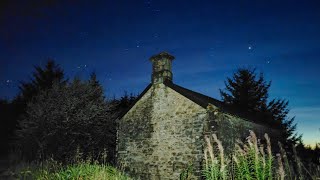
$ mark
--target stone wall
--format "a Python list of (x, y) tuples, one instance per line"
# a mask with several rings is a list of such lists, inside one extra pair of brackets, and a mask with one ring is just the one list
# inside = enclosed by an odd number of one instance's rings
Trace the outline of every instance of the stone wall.
[(204, 123), (208, 117), (205, 109), (166, 86), (162, 84), (152, 86), (149, 90), (126, 114), (119, 122), (118, 139), (118, 164), (126, 170), (131, 176), (143, 179), (178, 179), (181, 172), (187, 167), (189, 163), (193, 164), (195, 171), (194, 176), (200, 176), (200, 168), (203, 156), (203, 128)]
[(249, 134), (249, 130), (253, 130), (259, 138), (263, 137), (264, 133), (273, 134), (274, 130), (219, 111), (216, 107), (210, 104), (206, 109), (195, 103), (163, 84), (158, 84), (152, 86), (143, 96), (119, 121), (119, 125), (117, 141), (117, 152), (118, 166), (126, 171), (131, 177), (143, 179), (179, 179), (180, 174), (189, 164), (193, 165), (194, 172), (193, 179), (200, 179), (201, 173), (201, 166), (203, 162), (203, 157), (204, 135), (210, 135), (215, 133), (221, 141), (227, 154), (231, 152), (237, 139), (244, 140)]
[(227, 154), (233, 151), (234, 146), (237, 140), (244, 142), (249, 135), (249, 130), (252, 130), (256, 135), (256, 136), (264, 142), (264, 134), (266, 133), (270, 136), (276, 137), (279, 131), (260, 124), (254, 123), (236, 116), (235, 116), (221, 112), (214, 106), (210, 104), (207, 109), (208, 109), (208, 117), (207, 121), (205, 125), (205, 134), (208, 135), (215, 133), (222, 142), (223, 146), (227, 153)]

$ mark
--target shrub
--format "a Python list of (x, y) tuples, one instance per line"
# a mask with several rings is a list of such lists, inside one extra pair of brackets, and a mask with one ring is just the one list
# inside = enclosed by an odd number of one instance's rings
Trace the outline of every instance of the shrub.
[(17, 139), (16, 146), (22, 153), (23, 158), (30, 161), (36, 159), (41, 160), (45, 160), (52, 157), (56, 160), (65, 161), (71, 161), (73, 156), (76, 152), (76, 148), (80, 148), (85, 153), (84, 156), (93, 156), (95, 157), (105, 149), (108, 151), (108, 160), (112, 162), (115, 149), (115, 126), (110, 109), (104, 98), (102, 88), (94, 78), (89, 81), (85, 81), (75, 80), (69, 84), (64, 85), (54, 84), (51, 89), (42, 91), (27, 106), (26, 116), (21, 119), (19, 129), (17, 132)]

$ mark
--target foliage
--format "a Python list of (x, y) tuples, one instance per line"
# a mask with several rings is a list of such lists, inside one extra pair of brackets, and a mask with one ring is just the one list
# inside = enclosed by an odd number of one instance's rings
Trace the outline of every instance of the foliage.
[(266, 81), (262, 73), (258, 77), (256, 74), (255, 69), (251, 70), (251, 69), (240, 68), (234, 73), (232, 78), (228, 78), (224, 85), (226, 86), (225, 91), (220, 89), (220, 93), (223, 101), (228, 105), (237, 110), (246, 117), (259, 123), (263, 123), (275, 128), (279, 129), (280, 133), (281, 133), (278, 140), (284, 144), (286, 149), (290, 148), (293, 145), (298, 144), (301, 140), (301, 136), (295, 133), (296, 129), (296, 124), (294, 124), (294, 118), (288, 118), (289, 109), (288, 108), (288, 101), (284, 100), (277, 99), (273, 99), (268, 102), (269, 90), (271, 83)]
[(274, 125), (276, 125), (278, 129), (280, 129), (280, 137), (279, 141), (284, 145), (286, 150), (287, 150), (291, 149), (292, 145), (295, 145), (301, 143), (301, 135), (296, 134), (296, 125), (294, 122), (295, 118), (288, 118), (289, 109), (288, 108), (288, 101), (284, 100), (278, 100), (274, 99), (268, 103), (268, 107), (267, 108), (268, 112), (267, 113), (271, 119)]
[(300, 161), (302, 162), (306, 169), (310, 170), (310, 172), (314, 172), (318, 171), (319, 174), (318, 175), (320, 178), (320, 143), (317, 143), (315, 147), (313, 147), (313, 148), (309, 146), (305, 147), (303, 144), (299, 144), (299, 145), (295, 147), (296, 151), (296, 153), (298, 153)]
[[(224, 150), (221, 141), (219, 140), (215, 134), (212, 135), (214, 141), (217, 145), (217, 149), (215, 150), (212, 145), (209, 137), (205, 138), (207, 145), (205, 149), (204, 148), (205, 167), (203, 171), (203, 175), (204, 175), (206, 179), (222, 179), (224, 180), (228, 178), (228, 173), (227, 175), (228, 169), (228, 162), (226, 158), (225, 159)], [(216, 152), (218, 152), (217, 154), (216, 156)], [(209, 154), (209, 159), (208, 157)]]
[(136, 101), (137, 97), (131, 93), (130, 95), (125, 91), (123, 95), (119, 99), (115, 99), (111, 100), (111, 102), (110, 103), (114, 105), (114, 111), (116, 115), (121, 115), (121, 113), (129, 108), (130, 108), (131, 105)]
[[(212, 138), (206, 136), (206, 145), (204, 151), (205, 163), (203, 171), (203, 175), (206, 180), (240, 179), (253, 180), (282, 179), (315, 179), (320, 176), (320, 166), (317, 166), (313, 169), (308, 169), (300, 162), (297, 153), (295, 157), (299, 160), (289, 161), (284, 150), (279, 143), (281, 151), (275, 157), (272, 153), (270, 140), (267, 134), (265, 134), (266, 146), (263, 145), (257, 138), (254, 132), (250, 131), (250, 135), (245, 143), (239, 141), (235, 144), (235, 148), (233, 152), (230, 156), (226, 156), (220, 141), (214, 133)], [(294, 171), (294, 166), (297, 166), (298, 171)]]
[(265, 109), (268, 96), (268, 92), (271, 82), (266, 82), (262, 73), (257, 77), (255, 73), (255, 69), (251, 70), (252, 69), (245, 69), (239, 68), (232, 78), (227, 78), (227, 81), (225, 83), (226, 91), (220, 90), (221, 97), (226, 104), (230, 104), (231, 106), (235, 107), (245, 114), (259, 112)]
[(15, 121), (12, 121), (10, 117), (12, 117), (14, 112), (13, 106), (12, 103), (5, 100), (0, 99), (0, 140), (1, 144), (0, 149), (0, 154), (7, 154), (11, 136), (13, 135), (13, 130), (15, 127)]
[(14, 177), (20, 179), (45, 179), (50, 180), (73, 179), (80, 179), (101, 180), (109, 179), (116, 180), (130, 180), (131, 178), (115, 168), (107, 164), (100, 164), (94, 161), (82, 161), (64, 166), (56, 161), (52, 160), (46, 160), (45, 162), (33, 164), (27, 164), (21, 169), (16, 172), (12, 173), (11, 177)]
[(31, 78), (30, 82), (22, 82), (19, 88), (20, 88), (20, 93), (18, 98), (22, 101), (26, 103), (31, 101), (32, 98), (37, 95), (40, 91), (52, 88), (53, 84), (56, 83), (61, 84), (66, 82), (64, 79), (64, 73), (62, 69), (51, 59), (49, 59), (44, 68), (43, 68), (39, 66), (34, 66), (35, 70), (32, 74), (32, 78)]
[(35, 66), (35, 70), (32, 74), (32, 76), (29, 82), (22, 82), (20, 86), (20, 91), (18, 95), (11, 101), (1, 101), (0, 105), (1, 127), (1, 134), (1, 140), (2, 144), (1, 147), (3, 148), (2, 153), (7, 155), (10, 144), (12, 144), (13, 135), (17, 125), (18, 125), (18, 121), (21, 116), (25, 114), (27, 103), (31, 101), (39, 92), (51, 88), (54, 82), (62, 84), (65, 83), (63, 70), (52, 60), (48, 60), (48, 61), (45, 67)]
[(182, 180), (188, 180), (192, 179), (191, 175), (193, 171), (193, 167), (192, 164), (189, 164), (189, 165), (180, 175), (179, 179)]
[(102, 88), (96, 79), (94, 73), (89, 81), (82, 81), (78, 79), (74, 79), (70, 84), (64, 84), (54, 83), (51, 89), (43, 90), (27, 105), (26, 115), (20, 120), (19, 129), (16, 134), (18, 138), (16, 144), (18, 149), (22, 152), (22, 156), (28, 160), (38, 159), (42, 160), (51, 157), (58, 160), (65, 161), (70, 161), (78, 148), (85, 152), (84, 156), (95, 156), (105, 148), (107, 149), (109, 161), (113, 161), (115, 148), (115, 123), (112, 118), (113, 116), (109, 109), (113, 109), (105, 101)]

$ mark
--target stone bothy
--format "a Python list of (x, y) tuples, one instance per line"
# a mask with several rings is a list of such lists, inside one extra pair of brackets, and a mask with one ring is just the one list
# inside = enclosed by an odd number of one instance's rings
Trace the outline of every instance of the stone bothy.
[(253, 130), (258, 137), (262, 137), (264, 133), (275, 134), (276, 130), (270, 128), (253, 122), (241, 117), (241, 113), (229, 108), (220, 101), (202, 94), (187, 89), (173, 83), (172, 62), (175, 57), (165, 52), (163, 52), (150, 58), (153, 69), (151, 82), (140, 95), (134, 104), (122, 114), (118, 120), (117, 139), (117, 163), (120, 168), (125, 170), (130, 176), (144, 180), (153, 179), (179, 179), (179, 175), (188, 165), (192, 164), (194, 170), (192, 175), (194, 179), (200, 179), (201, 175), (201, 170), (203, 162), (204, 136), (215, 133), (221, 141), (227, 152), (233, 148), (234, 144), (237, 139), (243, 140), (249, 134), (249, 130)]

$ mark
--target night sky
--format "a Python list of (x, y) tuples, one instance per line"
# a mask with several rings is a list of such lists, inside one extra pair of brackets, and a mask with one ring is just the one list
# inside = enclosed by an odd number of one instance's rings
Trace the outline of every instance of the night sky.
[(151, 73), (151, 65), (149, 57), (162, 51), (167, 51), (176, 57), (173, 63), (174, 83), (190, 89), (220, 99), (219, 88), (224, 88), (224, 80), (232, 75), (238, 67), (256, 67), (258, 72), (263, 72), (267, 80), (272, 80), (270, 91), (271, 98), (283, 98), (289, 100), (290, 116), (295, 116), (298, 124), (298, 132), (303, 134), (303, 139), (306, 144), (313, 144), (320, 141), (320, 25), (320, 4), (318, 0), (262, 1), (244, 1), (236, 0), (232, 1), (196, 0), (172, 1), (156, 0), (143, 1), (137, 0), (92, 1), (60, 0), (2, 0), (0, 4), (0, 97), (11, 99), (17, 94), (19, 81), (29, 81), (34, 65), (44, 66), (48, 58), (53, 58), (64, 69), (66, 76), (71, 79), (76, 75), (87, 79), (90, 73), (95, 71), (106, 92), (106, 97), (121, 96), (126, 91), (138, 94), (150, 83)]

